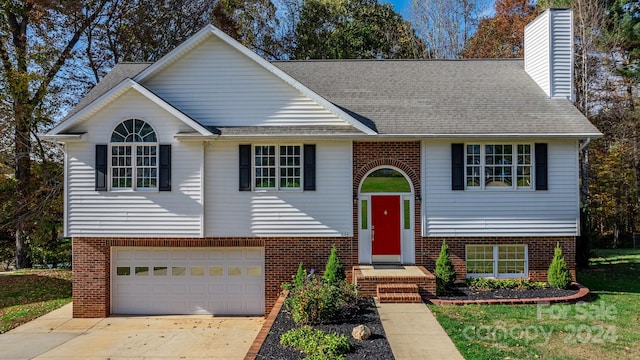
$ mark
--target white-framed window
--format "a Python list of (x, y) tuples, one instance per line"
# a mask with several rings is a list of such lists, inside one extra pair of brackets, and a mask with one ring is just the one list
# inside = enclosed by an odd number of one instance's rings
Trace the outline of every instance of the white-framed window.
[(506, 278), (528, 278), (528, 252), (527, 245), (518, 244), (488, 245), (483, 244), (481, 245), (466, 245), (466, 263), (467, 277), (483, 277)]
[(302, 190), (302, 166), (301, 145), (255, 145), (253, 162), (254, 168), (254, 190)]
[(525, 143), (517, 144), (465, 144), (465, 189), (533, 189), (532, 163), (533, 159), (532, 144)]
[(150, 125), (143, 120), (135, 119), (127, 119), (118, 124), (111, 135), (110, 150), (110, 175), (111, 188), (115, 190), (127, 189), (138, 190), (154, 190), (158, 188), (158, 145), (156, 133)]

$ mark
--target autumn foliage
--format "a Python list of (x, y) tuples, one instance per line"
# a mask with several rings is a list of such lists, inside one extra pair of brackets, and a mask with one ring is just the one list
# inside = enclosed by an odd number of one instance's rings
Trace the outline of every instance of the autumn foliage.
[(531, 1), (525, 0), (497, 0), (495, 3), (495, 16), (489, 18), (485, 18), (480, 21), (477, 31), (471, 39), (462, 54), (462, 58), (519, 58), (523, 57), (523, 49), (524, 29), (525, 25), (532, 21), (537, 15), (535, 8)]

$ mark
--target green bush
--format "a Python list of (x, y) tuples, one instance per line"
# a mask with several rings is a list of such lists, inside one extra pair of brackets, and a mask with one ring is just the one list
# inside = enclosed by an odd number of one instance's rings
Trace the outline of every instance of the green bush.
[(495, 289), (541, 289), (546, 287), (546, 283), (542, 282), (532, 282), (525, 279), (503, 279), (483, 278), (477, 277), (479, 278), (470, 278), (466, 280), (467, 286), (484, 290)]
[(436, 262), (436, 267), (435, 271), (436, 279), (437, 293), (440, 294), (444, 293), (447, 289), (451, 287), (455, 281), (456, 277), (456, 274), (448, 252), (448, 246), (444, 240), (443, 241), (440, 253), (438, 258)]
[(334, 359), (338, 360), (345, 359), (344, 354), (350, 351), (352, 346), (349, 342), (347, 336), (334, 333), (328, 333), (314, 329), (309, 326), (303, 326), (303, 327), (290, 330), (281, 336), (280, 341), (281, 345), (292, 347), (307, 354), (307, 359), (317, 360)]
[(558, 242), (554, 252), (554, 256), (548, 271), (548, 275), (547, 279), (550, 286), (562, 289), (566, 289), (571, 283), (572, 279), (566, 262), (562, 254), (562, 251)]
[(297, 272), (293, 280), (293, 284), (295, 288), (299, 288), (303, 286), (304, 283), (307, 276), (307, 273), (303, 266), (303, 262), (300, 262)]
[(323, 278), (324, 282), (333, 285), (338, 285), (346, 279), (346, 276), (344, 268), (339, 259), (337, 255), (337, 250), (334, 244), (331, 250), (331, 252), (325, 267)]
[(357, 307), (357, 297), (354, 286), (345, 280), (336, 285), (332, 285), (323, 281), (312, 272), (307, 277), (302, 286), (291, 289), (288, 297), (285, 302), (285, 307), (291, 314), (294, 321), (298, 324), (316, 324), (329, 322), (350, 309)]

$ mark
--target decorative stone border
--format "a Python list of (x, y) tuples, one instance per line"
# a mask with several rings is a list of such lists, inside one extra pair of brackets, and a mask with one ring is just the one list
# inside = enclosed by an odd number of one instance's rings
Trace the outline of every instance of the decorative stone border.
[(280, 311), (289, 292), (286, 290), (284, 290), (276, 301), (272, 309), (269, 314), (268, 314), (262, 327), (258, 333), (251, 346), (244, 358), (244, 360), (255, 360), (261, 348), (263, 343), (266, 339), (275, 320)]
[(510, 304), (514, 305), (519, 304), (530, 304), (547, 303), (551, 304), (556, 303), (574, 303), (585, 300), (590, 296), (590, 290), (586, 287), (574, 281), (571, 285), (578, 288), (578, 293), (571, 295), (562, 297), (544, 298), (509, 299), (496, 299), (474, 300), (447, 300), (434, 298), (429, 300), (432, 303), (438, 305), (465, 305), (476, 304), (485, 305), (506, 304)]

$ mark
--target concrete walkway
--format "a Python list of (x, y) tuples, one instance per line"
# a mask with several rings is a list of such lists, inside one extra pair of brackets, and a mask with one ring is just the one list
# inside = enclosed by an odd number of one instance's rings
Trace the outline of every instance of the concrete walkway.
[(264, 321), (263, 317), (168, 316), (155, 316), (151, 317), (135, 316), (86, 319), (72, 319), (71, 303), (4, 334), (0, 334), (0, 360), (17, 360), (108, 359), (112, 360), (131, 359), (243, 359)]
[(428, 360), (432, 359), (465, 360), (446, 333), (425, 304), (385, 304), (377, 304), (382, 324), (396, 360)]

